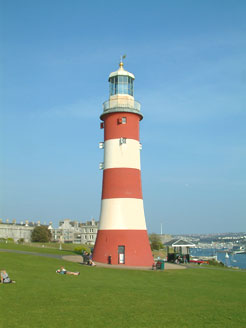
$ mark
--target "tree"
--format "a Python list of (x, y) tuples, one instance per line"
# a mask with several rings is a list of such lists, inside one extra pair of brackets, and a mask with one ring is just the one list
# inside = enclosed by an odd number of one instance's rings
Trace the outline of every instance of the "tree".
[(163, 248), (163, 245), (159, 236), (158, 235), (153, 233), (154, 234), (150, 234), (149, 237), (151, 248), (151, 250), (159, 250)]
[(32, 242), (49, 242), (51, 239), (51, 233), (47, 226), (36, 226), (33, 231), (31, 237)]

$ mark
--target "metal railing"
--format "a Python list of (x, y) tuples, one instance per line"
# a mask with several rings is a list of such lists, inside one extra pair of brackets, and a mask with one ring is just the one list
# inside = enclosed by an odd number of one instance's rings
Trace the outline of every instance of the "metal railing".
[(108, 100), (103, 103), (103, 110), (104, 112), (114, 108), (129, 108), (138, 111), (140, 111), (140, 107), (141, 107), (140, 103), (136, 101), (127, 101), (127, 100), (123, 102), (121, 99), (121, 101), (113, 100)]

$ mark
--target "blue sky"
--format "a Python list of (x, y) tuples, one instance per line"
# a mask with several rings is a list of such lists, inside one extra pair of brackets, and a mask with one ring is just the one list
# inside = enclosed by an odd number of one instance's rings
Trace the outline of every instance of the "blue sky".
[(98, 149), (98, 142), (104, 140), (99, 125), (103, 102), (108, 99), (108, 75), (118, 67), (120, 55), (127, 53), (124, 67), (135, 75), (135, 99), (141, 103), (144, 116), (140, 131), (143, 148), (141, 153), (142, 181), (146, 219), (149, 232), (159, 232), (162, 222), (163, 232), (175, 234), (188, 233), (233, 232), (246, 230), (246, 148), (245, 144), (246, 102), (246, 1), (239, 1), (110, 1), (58, 1), (0, 0), (0, 68), (1, 72), (0, 115), (0, 218), (7, 219), (53, 221), (56, 225), (60, 219), (88, 220), (92, 217), (99, 219), (102, 175), (97, 166), (103, 157), (102, 150)]

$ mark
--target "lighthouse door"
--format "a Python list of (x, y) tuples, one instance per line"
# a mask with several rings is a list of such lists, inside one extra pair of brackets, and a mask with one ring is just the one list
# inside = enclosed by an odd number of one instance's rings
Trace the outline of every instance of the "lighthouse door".
[(118, 246), (118, 264), (124, 264), (125, 262), (125, 246)]

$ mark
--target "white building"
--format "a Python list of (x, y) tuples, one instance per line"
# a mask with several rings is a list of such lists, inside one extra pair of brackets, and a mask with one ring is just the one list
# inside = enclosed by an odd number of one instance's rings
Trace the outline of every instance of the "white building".
[(98, 222), (93, 219), (85, 223), (81, 223), (77, 221), (71, 221), (69, 218), (59, 222), (59, 228), (53, 228), (51, 223), (48, 228), (51, 232), (52, 236), (52, 241), (55, 242), (82, 244), (94, 245), (95, 244), (98, 228)]
[[(50, 221), (48, 228), (52, 235), (52, 241), (55, 242), (69, 243), (82, 244), (94, 245), (96, 239), (98, 227), (98, 222), (93, 219), (84, 223), (76, 221), (72, 221), (69, 219), (65, 219), (59, 222), (59, 227), (54, 229)], [(16, 242), (21, 239), (24, 239), (24, 242), (31, 242), (31, 236), (33, 229), (37, 226), (41, 226), (40, 221), (34, 222), (29, 222), (28, 220), (24, 221), (26, 222), (16, 223), (16, 219), (9, 222), (8, 218), (4, 223), (0, 218), (0, 239), (7, 240), (5, 239), (12, 238)]]
[(4, 223), (1, 218), (0, 221), (0, 239), (6, 239), (11, 238), (16, 242), (21, 239), (25, 242), (30, 242), (31, 240), (31, 234), (35, 226), (40, 225), (40, 221), (36, 222), (38, 223), (30, 222), (27, 219), (25, 222), (17, 223), (15, 219), (13, 219), (10, 223), (8, 219)]

